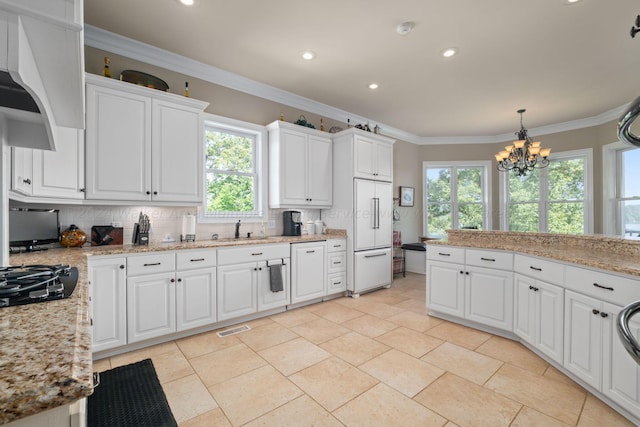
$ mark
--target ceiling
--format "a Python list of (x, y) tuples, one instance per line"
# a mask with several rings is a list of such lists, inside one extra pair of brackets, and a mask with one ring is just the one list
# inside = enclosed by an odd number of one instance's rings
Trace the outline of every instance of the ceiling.
[[(584, 0), (570, 5), (564, 0), (329, 0), (314, 2), (303, 0), (197, 0), (197, 6), (185, 7), (176, 0), (85, 0), (85, 20), (88, 24), (325, 104), (379, 124), (422, 138), (437, 137), (486, 137), (515, 132), (520, 126), (516, 110), (526, 108), (524, 123), (530, 129), (598, 116), (625, 105), (640, 94), (640, 35), (633, 40), (628, 33), (640, 11), (637, 0)], [(416, 23), (412, 32), (403, 36), (396, 33), (397, 25), (407, 20)], [(443, 58), (440, 51), (453, 46), (460, 52), (452, 58)], [(301, 52), (311, 49), (318, 56), (309, 62), (301, 59)], [(367, 87), (372, 81), (380, 86), (374, 91)]]

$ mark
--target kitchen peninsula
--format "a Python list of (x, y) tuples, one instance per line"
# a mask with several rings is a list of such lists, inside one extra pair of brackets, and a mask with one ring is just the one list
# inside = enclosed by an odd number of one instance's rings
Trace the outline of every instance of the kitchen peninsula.
[[(448, 230), (448, 240), (427, 242), (427, 306), (428, 314), (519, 341), (636, 424), (640, 423), (640, 368), (627, 353), (618, 335), (616, 319), (623, 307), (640, 299), (640, 242), (602, 236), (588, 236), (492, 231)], [(632, 320), (628, 326), (636, 339), (640, 336), (640, 323)]]
[(155, 243), (145, 246), (121, 245), (59, 249), (11, 255), (10, 265), (67, 264), (78, 268), (78, 283), (70, 299), (2, 308), (0, 312), (0, 335), (3, 344), (0, 348), (0, 362), (2, 367), (0, 380), (0, 425), (31, 416), (37, 416), (45, 411), (66, 407), (90, 395), (93, 387), (92, 374), (92, 342), (89, 289), (88, 260), (95, 257), (121, 254), (125, 255), (214, 248), (241, 247), (279, 243), (303, 243), (346, 238), (344, 231), (328, 229), (325, 235), (291, 236), (275, 236), (251, 239), (225, 239), (189, 242)]

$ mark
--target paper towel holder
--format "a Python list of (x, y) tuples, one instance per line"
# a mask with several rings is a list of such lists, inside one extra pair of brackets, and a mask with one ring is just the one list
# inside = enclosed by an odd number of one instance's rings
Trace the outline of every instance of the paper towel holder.
[(196, 239), (196, 235), (194, 234), (190, 234), (182, 235), (181, 233), (180, 237), (180, 241), (183, 242), (194, 242)]
[(180, 236), (180, 242), (193, 242), (196, 240), (195, 227), (195, 216), (190, 214), (185, 214), (182, 219), (182, 232)]

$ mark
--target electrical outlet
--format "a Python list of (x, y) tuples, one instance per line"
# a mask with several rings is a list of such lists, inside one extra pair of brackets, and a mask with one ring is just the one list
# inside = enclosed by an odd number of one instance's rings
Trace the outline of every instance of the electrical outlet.
[(112, 221), (111, 224), (112, 228), (113, 227), (121, 228), (122, 226), (122, 222), (116, 221)]
[(268, 228), (271, 229), (275, 229), (276, 227), (276, 225), (275, 220), (269, 220), (268, 223)]

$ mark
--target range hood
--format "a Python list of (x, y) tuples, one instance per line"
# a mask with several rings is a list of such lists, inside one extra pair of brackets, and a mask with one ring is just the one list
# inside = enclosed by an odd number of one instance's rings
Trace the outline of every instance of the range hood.
[(0, 114), (6, 127), (4, 137), (8, 145), (49, 150), (55, 150), (61, 127), (84, 128), (84, 61), (82, 0), (0, 0)]

